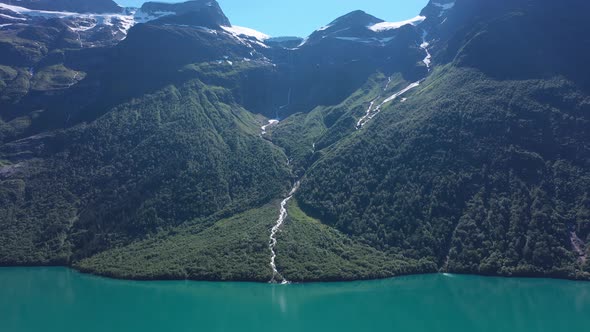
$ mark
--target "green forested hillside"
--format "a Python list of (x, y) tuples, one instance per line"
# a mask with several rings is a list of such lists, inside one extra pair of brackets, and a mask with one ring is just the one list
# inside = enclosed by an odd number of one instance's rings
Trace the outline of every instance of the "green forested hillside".
[(414, 273), (432, 273), (437, 271), (436, 263), (428, 259), (409, 259), (400, 254), (383, 252), (360, 241), (353, 239), (333, 228), (323, 224), (319, 221), (308, 216), (301, 210), (296, 202), (291, 202), (289, 209), (290, 217), (279, 238), (277, 263), (285, 278), (291, 281), (335, 281), (385, 278)]
[(3, 217), (1, 221), (4, 230), (0, 235), (1, 249), (0, 260), (5, 263), (63, 263), (171, 227), (190, 220), (228, 216), (265, 203), (287, 191), (289, 180), (286, 159), (274, 146), (258, 137), (258, 122), (254, 116), (232, 103), (227, 91), (194, 81), (178, 88), (170, 86), (154, 94), (135, 100), (116, 108), (94, 122), (5, 145), (2, 150), (5, 158), (11, 160), (15, 174), (1, 183)]
[[(134, 26), (120, 43), (112, 36), (95, 45), (62, 20), (34, 20), (0, 30), (0, 78), (0, 265), (60, 264), (112, 277), (142, 279), (269, 280), (279, 274), (292, 281), (324, 281), (381, 278), (410, 273), (452, 272), (492, 275), (590, 279), (590, 93), (585, 59), (590, 57), (590, 26), (584, 15), (589, 5), (573, 1), (521, 0), (430, 2), (419, 17), (400, 27), (386, 22), (383, 29), (368, 25), (382, 21), (359, 10), (347, 15), (304, 39), (283, 43), (245, 34), (231, 25), (216, 3), (212, 9), (205, 0), (177, 6), (187, 11)], [(275, 252), (277, 272), (272, 270), (271, 255)], [(154, 12), (171, 5), (152, 4)], [(548, 9), (560, 24), (546, 17)]]
[(136, 242), (124, 247), (106, 251), (76, 264), (77, 267), (83, 271), (119, 278), (146, 279), (182, 279), (259, 281), (264, 282), (271, 279), (272, 271), (269, 265), (268, 243), (268, 231), (275, 219), (278, 204), (270, 204), (214, 223), (208, 228), (199, 223), (191, 223), (163, 232), (141, 241)]
[(439, 69), (416, 90), (405, 103), (392, 104), (371, 124), (333, 149), (308, 172), (298, 197), (305, 210), (325, 222), (378, 248), (414, 258), (429, 257), (442, 268), (455, 272), (513, 275), (531, 275), (546, 274), (564, 277), (580, 275), (581, 266), (572, 246), (572, 233), (585, 240), (590, 233), (587, 210), (590, 152), (587, 148), (589, 97), (564, 79), (512, 81), (494, 81), (474, 70), (449, 67)]

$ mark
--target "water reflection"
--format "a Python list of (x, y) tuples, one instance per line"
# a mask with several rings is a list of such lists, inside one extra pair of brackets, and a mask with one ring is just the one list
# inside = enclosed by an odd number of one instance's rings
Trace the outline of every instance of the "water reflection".
[(104, 279), (58, 268), (52, 269), (0, 269), (0, 330), (13, 332), (28, 331), (79, 331), (82, 325), (85, 331), (274, 331), (278, 328), (282, 331), (480, 331), (542, 332), (546, 331), (585, 330), (590, 320), (590, 283), (539, 279), (510, 279), (449, 275), (432, 275), (414, 276), (385, 280), (357, 282), (278, 285), (246, 283), (176, 282), (138, 282)]

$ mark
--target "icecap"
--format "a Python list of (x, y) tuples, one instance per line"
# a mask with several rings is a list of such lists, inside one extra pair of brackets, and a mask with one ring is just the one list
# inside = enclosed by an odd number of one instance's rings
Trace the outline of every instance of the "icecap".
[(275, 249), (277, 242), (276, 235), (280, 229), (285, 220), (288, 215), (288, 212), (286, 206), (298, 189), (300, 184), (297, 181), (289, 194), (287, 198), (282, 201), (280, 207), (280, 212), (279, 217), (275, 224), (271, 230), (270, 238), (269, 243), (269, 248), (271, 252), (271, 256), (270, 265), (272, 267), (273, 275), (270, 281), (272, 283), (276, 283), (278, 277), (282, 284), (290, 283), (278, 272), (275, 261), (276, 259), (276, 254)]
[[(38, 10), (34, 10), (22, 7), (0, 3), (0, 9), (8, 10), (23, 16), (34, 17), (38, 17), (47, 19), (58, 18), (62, 19), (66, 18), (77, 19), (92, 21), (89, 25), (80, 27), (80, 26), (69, 27), (76, 32), (90, 30), (98, 25), (105, 26), (112, 26), (116, 23), (119, 23), (120, 31), (126, 34), (129, 29), (136, 24), (140, 23), (144, 23), (166, 16), (175, 14), (175, 12), (165, 12), (161, 11), (150, 13), (145, 13), (140, 10), (134, 11), (127, 11), (124, 13), (87, 14), (69, 12)], [(25, 21), (27, 19), (12, 17), (4, 14), (0, 14), (4, 17), (9, 19)]]
[(425, 16), (417, 16), (411, 19), (399, 22), (384, 22), (378, 23), (374, 25), (368, 26), (367, 28), (375, 32), (379, 32), (388, 30), (397, 29), (398, 29), (405, 25), (410, 24), (415, 26), (423, 22), (426, 18)]

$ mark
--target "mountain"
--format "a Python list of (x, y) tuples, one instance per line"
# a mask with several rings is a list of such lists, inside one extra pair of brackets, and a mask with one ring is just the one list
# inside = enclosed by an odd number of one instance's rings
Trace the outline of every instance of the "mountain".
[(0, 5), (0, 121), (0, 265), (69, 265), (86, 272), (121, 278), (274, 281), (322, 281), (380, 278), (412, 273), (448, 272), (493, 275), (590, 279), (590, 226), (589, 73), (584, 61), (590, 56), (589, 24), (584, 16), (590, 5), (578, 1), (520, 0), (432, 0), (416, 17), (400, 22), (388, 22), (356, 10), (311, 33), (307, 38), (269, 36), (254, 30), (232, 25), (216, 1), (192, 1), (178, 4), (148, 3), (116, 13), (49, 13), (23, 5)]
[(22, 7), (35, 10), (37, 10), (83, 13), (116, 13), (121, 12), (122, 8), (116, 4), (114, 0), (0, 0), (0, 3)]
[[(346, 141), (332, 147), (307, 171), (298, 200), (304, 210), (336, 228), (385, 250), (417, 258), (429, 257), (443, 271), (499, 275), (574, 277), (587, 268), (586, 251), (589, 236), (587, 213), (588, 150), (584, 148), (588, 130), (588, 97), (587, 80), (572, 74), (581, 63), (578, 57), (589, 53), (586, 21), (572, 12), (574, 3), (556, 5), (547, 1), (504, 1), (491, 3), (458, 1), (444, 13), (448, 18), (425, 21), (428, 34), (440, 38), (430, 41), (435, 67), (432, 72), (403, 103), (393, 103), (368, 125)], [(549, 7), (555, 18), (569, 16), (572, 23), (566, 27), (539, 28), (547, 25), (545, 12)], [(577, 40), (576, 53), (567, 45), (568, 41)]]

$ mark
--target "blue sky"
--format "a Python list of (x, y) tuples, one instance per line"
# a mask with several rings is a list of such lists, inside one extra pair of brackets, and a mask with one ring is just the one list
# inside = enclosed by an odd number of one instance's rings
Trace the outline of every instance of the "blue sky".
[[(327, 24), (334, 19), (351, 11), (359, 9), (387, 21), (402, 21), (418, 15), (422, 8), (426, 6), (428, 0), (217, 0), (233, 25), (246, 26), (273, 36), (306, 36), (316, 29)], [(128, 6), (140, 6), (143, 0), (114, 0), (121, 5)], [(183, 2), (180, 0), (158, 0), (165, 2)]]

